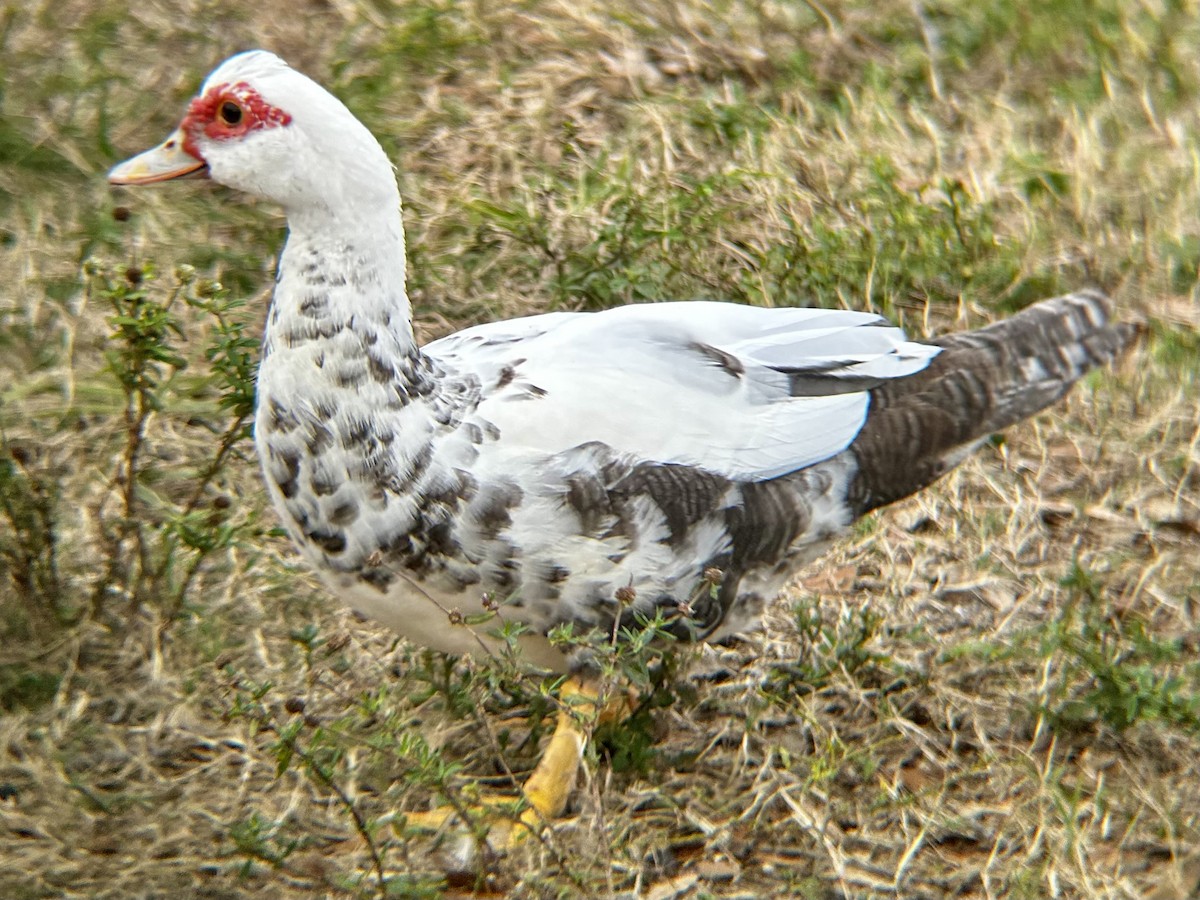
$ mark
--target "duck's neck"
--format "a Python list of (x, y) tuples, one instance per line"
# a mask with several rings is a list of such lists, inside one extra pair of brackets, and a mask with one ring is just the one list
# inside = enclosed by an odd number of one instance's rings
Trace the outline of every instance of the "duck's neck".
[(406, 283), (404, 235), (398, 196), (395, 205), (372, 213), (341, 214), (325, 209), (289, 214), (289, 236), (280, 260), (273, 306), (265, 334), (265, 351), (270, 353), (329, 338), (335, 329), (388, 335), (389, 352), (401, 358), (416, 353)]

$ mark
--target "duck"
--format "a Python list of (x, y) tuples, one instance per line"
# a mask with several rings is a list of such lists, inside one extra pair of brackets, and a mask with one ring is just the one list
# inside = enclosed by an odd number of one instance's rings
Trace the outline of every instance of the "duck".
[(561, 677), (558, 722), (540, 761), (521, 787), (522, 825), (540, 828), (564, 812), (594, 720), (614, 705), (602, 696), (593, 642), (555, 640), (564, 633), (624, 638), (646, 621), (675, 640), (719, 642), (755, 629), (793, 575), (813, 562), (859, 518), (934, 483), (992, 435), (1054, 404), (1089, 370), (1111, 363), (1132, 342), (1136, 326), (1113, 320), (1111, 300), (1094, 288), (1048, 299), (979, 330), (914, 341), (878, 314), (843, 309), (763, 307), (708, 301), (643, 303), (595, 312), (555, 312), (477, 325), (423, 345), (416, 340), (408, 295), (401, 199), (392, 163), (376, 138), (334, 95), (269, 51), (253, 50), (230, 57), (210, 73), (167, 140), (111, 169), (110, 184), (133, 187), (199, 176), (280, 206), (289, 230), (264, 327), (254, 437), (267, 492), (292, 542), (334, 596), (421, 647), (484, 658), (506, 652)]

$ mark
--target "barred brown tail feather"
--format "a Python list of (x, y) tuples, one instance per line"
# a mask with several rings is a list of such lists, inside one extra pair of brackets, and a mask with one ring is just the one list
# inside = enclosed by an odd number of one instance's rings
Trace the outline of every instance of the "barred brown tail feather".
[(889, 381), (872, 391), (868, 420), (851, 447), (860, 469), (849, 497), (857, 515), (896, 501), (928, 485), (961, 461), (976, 444), (995, 432), (1031, 416), (1061, 398), (1087, 371), (1111, 362), (1127, 348), (1140, 330), (1138, 324), (1111, 321), (1111, 301), (1097, 290), (1086, 290), (1039, 302), (1008, 319), (975, 331), (954, 334), (931, 341), (944, 349), (926, 369), (908, 377)]

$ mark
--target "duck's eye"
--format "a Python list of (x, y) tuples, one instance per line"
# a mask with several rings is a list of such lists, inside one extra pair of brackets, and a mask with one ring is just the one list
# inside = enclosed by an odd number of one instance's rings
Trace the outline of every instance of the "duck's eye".
[(236, 126), (242, 121), (243, 115), (243, 110), (237, 103), (228, 100), (221, 103), (217, 111), (218, 118), (223, 125), (230, 126)]

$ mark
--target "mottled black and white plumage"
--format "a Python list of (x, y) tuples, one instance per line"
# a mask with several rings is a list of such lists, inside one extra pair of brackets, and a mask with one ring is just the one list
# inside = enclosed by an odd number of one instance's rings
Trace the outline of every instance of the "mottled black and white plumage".
[(377, 142), (337, 99), (269, 53), (252, 51), (229, 59), (210, 76), (181, 127), (166, 144), (113, 170), (116, 183), (144, 183), (203, 169), (215, 180), (281, 203), (290, 229), (264, 339), (255, 434), (268, 489), (291, 537), (339, 598), (421, 645), (455, 653), (494, 649), (494, 624), (471, 626), (472, 617), (498, 604), (498, 617), (530, 626), (524, 645), (532, 661), (560, 670), (570, 664), (542, 635), (560, 623), (608, 628), (622, 616), (662, 609), (681, 638), (714, 639), (755, 626), (766, 601), (863, 513), (909, 495), (946, 472), (986, 436), (1055, 402), (1086, 371), (1115, 357), (1133, 336), (1131, 326), (1109, 323), (1106, 298), (1090, 291), (1046, 301), (990, 328), (919, 344), (873, 314), (821, 309), (764, 309), (707, 302), (640, 305), (591, 314), (558, 313), (472, 327), (419, 349), (410, 322), (400, 201), (390, 164)]

